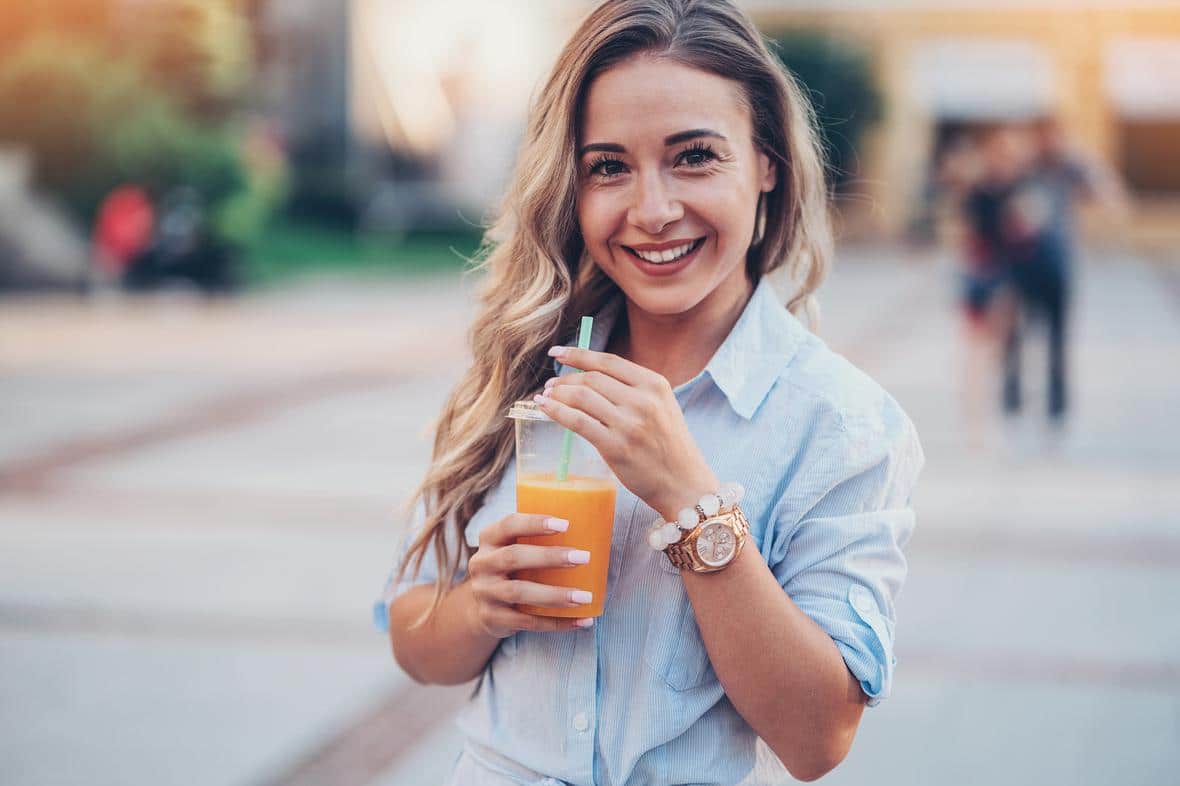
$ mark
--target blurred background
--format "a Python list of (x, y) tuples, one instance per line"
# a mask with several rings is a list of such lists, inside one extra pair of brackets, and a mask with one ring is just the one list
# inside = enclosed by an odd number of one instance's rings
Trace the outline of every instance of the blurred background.
[[(566, 0), (44, 0), (0, 9), (0, 784), (437, 784), (460, 745), (450, 719), (469, 688), (423, 688), (402, 675), (368, 617), (401, 534), (398, 510), (430, 459), (430, 423), (464, 364), (476, 274), (464, 274), (508, 177), (532, 92), (592, 2)], [(815, 101), (829, 158), (839, 237), (836, 266), (821, 291), (823, 338), (884, 385), (914, 418), (927, 451), (908, 581), (900, 600), (895, 695), (867, 713), (851, 755), (826, 781), (838, 784), (1176, 784), (1180, 761), (1180, 301), (1180, 2), (1122, 0), (744, 0), (746, 7)]]

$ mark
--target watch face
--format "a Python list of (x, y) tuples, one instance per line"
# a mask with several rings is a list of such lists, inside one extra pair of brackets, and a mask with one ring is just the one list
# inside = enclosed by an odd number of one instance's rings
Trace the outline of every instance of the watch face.
[(735, 552), (736, 542), (732, 528), (721, 522), (716, 522), (706, 526), (701, 532), (695, 544), (698, 555), (703, 562), (711, 567), (716, 567), (727, 564), (732, 558)]

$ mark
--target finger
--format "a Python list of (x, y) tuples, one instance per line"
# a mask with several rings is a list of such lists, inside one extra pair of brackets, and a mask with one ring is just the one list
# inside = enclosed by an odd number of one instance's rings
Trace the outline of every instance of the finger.
[(518, 538), (524, 536), (537, 536), (567, 531), (569, 524), (568, 520), (540, 514), (529, 514), (513, 513), (506, 516), (499, 521), (480, 532), (480, 546), (502, 547), (515, 543)]
[(596, 391), (609, 401), (617, 406), (625, 405), (635, 393), (635, 389), (613, 377), (598, 371), (592, 371), (584, 373), (574, 373), (550, 378), (545, 384), (545, 392), (548, 393), (552, 388), (562, 386), (586, 386)]
[(536, 632), (558, 632), (582, 629), (594, 625), (594, 618), (582, 618), (590, 623), (579, 627), (577, 618), (563, 618), (534, 615), (506, 607), (498, 614), (502, 615), (504, 626), (517, 630)]
[(543, 395), (567, 405), (588, 415), (609, 428), (615, 428), (622, 418), (622, 414), (617, 406), (597, 391), (587, 386), (571, 385), (565, 385), (552, 387)]
[(554, 347), (549, 350), (550, 355), (557, 358), (562, 364), (586, 371), (599, 371), (629, 385), (637, 386), (646, 382), (653, 372), (630, 361), (613, 354), (571, 347)]
[(568, 608), (593, 603), (593, 594), (589, 591), (573, 588), (560, 587), (517, 579), (500, 582), (492, 594), (499, 601), (506, 604), (524, 604), (535, 606), (558, 608)]
[(513, 544), (496, 549), (485, 559), (485, 567), (494, 573), (504, 575), (523, 569), (565, 567), (588, 564), (593, 557), (589, 551), (557, 546), (542, 546), (530, 544)]
[(535, 627), (526, 629), (538, 632), (564, 632), (574, 630), (582, 630), (592, 627), (595, 623), (595, 618), (567, 618), (547, 617), (535, 615), (525, 615), (531, 617), (530, 624)]
[(604, 424), (582, 411), (547, 396), (537, 395), (533, 398), (548, 416), (557, 423), (564, 426), (588, 441), (602, 452), (602, 447), (606, 446), (610, 437), (610, 431)]

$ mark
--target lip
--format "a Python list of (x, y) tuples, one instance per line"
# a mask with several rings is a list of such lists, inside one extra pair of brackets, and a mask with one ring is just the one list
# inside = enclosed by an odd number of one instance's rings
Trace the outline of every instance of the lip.
[(696, 247), (683, 257), (673, 263), (655, 264), (648, 262), (630, 251), (628, 247), (624, 246), (624, 253), (641, 272), (654, 277), (660, 277), (674, 275), (692, 263), (706, 244), (708, 238), (699, 238), (694, 241), (678, 241), (675, 245), (681, 245), (687, 242), (696, 242)]

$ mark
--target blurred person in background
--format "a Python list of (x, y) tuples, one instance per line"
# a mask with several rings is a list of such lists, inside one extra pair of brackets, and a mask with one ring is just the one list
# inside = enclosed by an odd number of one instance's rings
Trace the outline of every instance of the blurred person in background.
[(92, 281), (98, 285), (120, 281), (135, 264), (150, 245), (155, 228), (155, 212), (149, 195), (146, 189), (136, 184), (124, 184), (111, 191), (101, 202), (95, 219), (92, 248)]
[[(375, 611), (399, 664), (420, 684), (480, 681), (457, 719), (465, 743), (448, 782), (452, 786), (521, 784), (780, 783), (787, 779), (775, 757), (796, 777), (813, 781), (846, 756), (865, 709), (890, 695), (894, 663), (895, 600), (907, 573), (903, 551), (915, 524), (909, 497), (924, 458), (912, 423), (893, 398), (805, 327), (832, 250), (828, 192), (807, 100), (746, 14), (728, 0), (609, 0), (592, 12), (570, 39), (531, 108), (527, 136), (483, 265), (487, 273), (471, 335), (474, 362), (447, 400), (435, 434), (433, 462), (416, 493), (413, 522)], [(504, 414), (522, 398), (596, 448), (619, 481), (611, 549), (593, 554), (516, 542), (560, 530), (561, 523), (515, 512), (513, 424)], [(693, 504), (707, 517), (721, 480), (737, 480), (750, 531), (731, 530), (727, 558), (713, 566), (677, 564), (666, 550), (702, 532)], [(513, 578), (518, 568), (566, 566), (610, 559), (608, 592), (599, 621), (525, 614), (519, 603), (565, 609), (589, 602), (580, 592)], [(596, 315), (589, 349), (562, 347), (584, 315)], [(781, 274), (792, 290), (785, 304), (772, 280)]]
[(1011, 217), (1012, 200), (1024, 184), (1032, 166), (1034, 150), (1026, 129), (1009, 123), (999, 123), (961, 136), (958, 142), (948, 147), (939, 166), (939, 177), (946, 191), (958, 202), (964, 224), (961, 280), (961, 298), (964, 314), (964, 347), (963, 400), (969, 441), (976, 446), (982, 445), (1001, 358), (1018, 311), (1017, 295), (1012, 282), (1013, 241)]
[(1068, 315), (1073, 276), (1076, 236), (1075, 204), (1082, 199), (1096, 199), (1115, 213), (1125, 213), (1126, 197), (1117, 176), (1069, 145), (1058, 121), (1050, 116), (1033, 124), (1027, 133), (1034, 147), (1028, 171), (1010, 197), (1007, 226), (1011, 279), (1022, 306), (1015, 315), (1007, 332), (1004, 355), (1003, 410), (1010, 415), (1020, 412), (1023, 403), (1021, 350), (1023, 337), (1030, 323), (1042, 322), (1046, 330), (1048, 347), (1047, 413), (1051, 424), (1059, 428), (1064, 422), (1068, 405), (1067, 354)]

